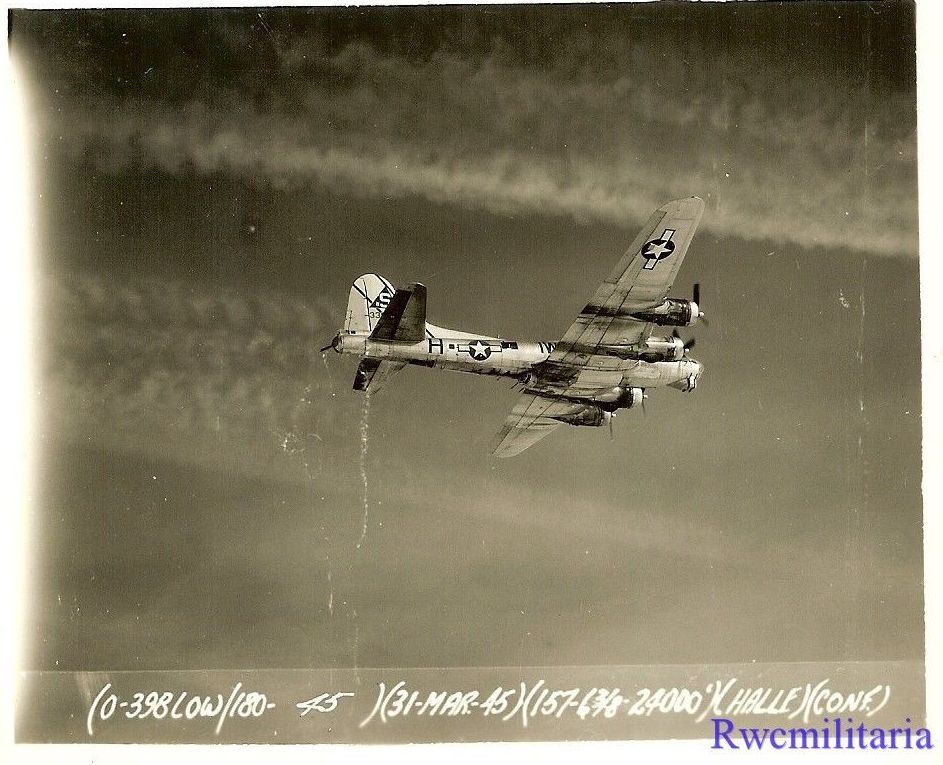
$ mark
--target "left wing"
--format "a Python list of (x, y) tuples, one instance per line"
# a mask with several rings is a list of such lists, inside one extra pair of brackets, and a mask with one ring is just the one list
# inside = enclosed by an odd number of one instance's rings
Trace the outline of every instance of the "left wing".
[(535, 370), (536, 374), (525, 393), (516, 403), (498, 436), (494, 456), (507, 457), (517, 455), (563, 423), (551, 417), (555, 414), (571, 414), (585, 408), (583, 404), (558, 397), (566, 395), (572, 398), (591, 397), (595, 391), (620, 384), (624, 363), (619, 358), (599, 354), (600, 346), (627, 346), (639, 343), (651, 334), (651, 325), (631, 315), (661, 305), (671, 288), (704, 210), (704, 201), (697, 197), (672, 201), (653, 212), (635, 240), (545, 361)]
[(632, 345), (646, 338), (652, 332), (649, 324), (632, 318), (631, 314), (655, 307), (663, 302), (671, 288), (704, 210), (704, 201), (697, 197), (673, 200), (655, 211), (609, 276), (596, 291), (590, 301), (567, 331), (547, 361), (584, 367), (601, 345)]

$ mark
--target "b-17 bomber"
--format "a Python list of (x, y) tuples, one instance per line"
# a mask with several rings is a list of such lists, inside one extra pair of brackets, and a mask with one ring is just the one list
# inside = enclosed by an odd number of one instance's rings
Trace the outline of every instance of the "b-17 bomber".
[[(370, 394), (381, 388), (391, 376), (408, 364), (514, 378), (520, 383), (523, 391), (496, 437), (493, 453), (500, 458), (517, 455), (563, 424), (594, 427), (610, 426), (617, 410), (642, 407), (649, 388), (670, 387), (687, 393), (696, 389), (704, 366), (689, 355), (695, 341), (684, 341), (676, 330), (704, 319), (697, 283), (691, 299), (667, 298), (704, 210), (703, 200), (693, 197), (671, 201), (653, 212), (635, 240), (558, 342), (512, 340), (443, 328), (426, 321), (427, 288), (419, 282), (396, 289), (386, 278), (372, 273), (358, 277), (351, 287), (344, 326), (324, 349), (362, 357), (354, 379), (353, 389)], [(655, 334), (662, 327), (673, 327), (671, 334)]]

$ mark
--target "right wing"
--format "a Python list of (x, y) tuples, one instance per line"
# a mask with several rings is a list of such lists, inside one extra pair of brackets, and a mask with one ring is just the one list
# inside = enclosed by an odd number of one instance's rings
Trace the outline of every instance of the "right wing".
[(563, 415), (575, 415), (585, 409), (587, 405), (560, 399), (524, 393), (515, 404), (502, 429), (496, 436), (492, 453), (498, 457), (511, 457), (520, 453), (564, 423), (553, 417)]

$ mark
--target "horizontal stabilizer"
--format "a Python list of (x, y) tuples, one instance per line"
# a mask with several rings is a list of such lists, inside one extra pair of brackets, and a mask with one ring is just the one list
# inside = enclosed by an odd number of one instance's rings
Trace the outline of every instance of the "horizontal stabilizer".
[(394, 374), (405, 366), (404, 362), (391, 361), (363, 358), (358, 366), (353, 385), (353, 389), (370, 393), (375, 393)]
[(401, 289), (397, 289), (370, 335), (370, 339), (413, 343), (420, 342), (425, 338), (426, 314), (426, 286), (416, 283)]

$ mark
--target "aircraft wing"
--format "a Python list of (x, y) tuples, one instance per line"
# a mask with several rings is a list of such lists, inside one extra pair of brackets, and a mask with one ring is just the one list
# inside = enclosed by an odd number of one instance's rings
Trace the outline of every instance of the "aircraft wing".
[(691, 197), (670, 202), (654, 212), (609, 276), (602, 284), (557, 345), (548, 361), (558, 365), (585, 366), (600, 345), (621, 345), (637, 343), (651, 334), (651, 325), (631, 318), (631, 314), (657, 306), (663, 302), (671, 288), (704, 210), (704, 203), (700, 198)]
[(634, 345), (647, 338), (653, 326), (630, 315), (661, 305), (671, 288), (704, 210), (704, 202), (698, 197), (671, 201), (654, 212), (609, 276), (599, 288), (529, 383), (529, 391), (539, 391), (541, 396), (527, 392), (517, 401), (498, 436), (493, 455), (501, 457), (515, 456), (563, 423), (550, 417), (555, 414), (571, 414), (583, 405), (554, 396), (589, 397), (597, 390), (618, 385), (622, 378), (621, 360), (597, 353), (600, 345)]
[(586, 408), (586, 404), (528, 393), (524, 393), (517, 401), (506, 419), (504, 426), (496, 436), (492, 453), (498, 457), (516, 456), (564, 423), (552, 417), (564, 415), (577, 415)]

